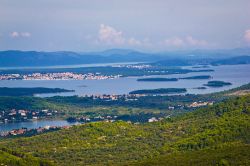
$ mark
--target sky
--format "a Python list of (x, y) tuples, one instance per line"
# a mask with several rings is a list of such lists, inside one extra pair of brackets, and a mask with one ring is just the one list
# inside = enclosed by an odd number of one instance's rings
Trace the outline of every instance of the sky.
[(134, 49), (148, 51), (188, 50), (189, 49), (226, 49), (244, 47), (250, 47), (250, 0), (0, 0), (0, 50), (26, 50), (49, 51), (96, 51), (114, 48)]

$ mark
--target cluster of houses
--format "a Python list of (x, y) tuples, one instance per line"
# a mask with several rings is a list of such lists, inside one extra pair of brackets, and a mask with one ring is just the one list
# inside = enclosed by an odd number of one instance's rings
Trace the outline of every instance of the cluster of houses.
[(145, 94), (125, 94), (121, 95), (113, 94), (99, 94), (101, 95), (95, 94), (97, 95), (83, 95), (83, 97), (90, 97), (94, 99), (92, 100), (96, 100), (100, 99), (98, 100), (111, 101), (123, 100), (128, 101), (134, 101), (138, 100), (139, 97), (146, 96)]
[(67, 121), (70, 122), (79, 122), (83, 123), (92, 122), (101, 121), (110, 122), (114, 122), (115, 120), (118, 116), (113, 116), (109, 115), (103, 116), (99, 115), (99, 116), (92, 117), (92, 118), (85, 116), (84, 116), (77, 118), (73, 118), (71, 117), (67, 118)]
[(151, 65), (143, 64), (130, 64), (126, 65), (113, 65), (113, 67), (123, 67), (127, 68), (140, 69), (151, 68), (152, 66)]
[(211, 105), (213, 105), (213, 102), (207, 102), (197, 101), (199, 102), (194, 102), (187, 107), (189, 107), (194, 108), (206, 106)]
[(16, 80), (21, 79), (21, 75), (19, 74), (1, 74), (0, 76), (0, 80)]
[(35, 120), (44, 118), (51, 117), (57, 114), (57, 111), (44, 109), (45, 110), (35, 110), (37, 111), (31, 110), (21, 110), (11, 109), (13, 110), (1, 111), (0, 112), (0, 123), (16, 122), (20, 122), (30, 120)]
[(69, 72), (62, 72), (60, 73), (41, 73), (23, 74), (24, 75), (18, 74), (6, 74), (0, 75), (0, 80), (18, 80), (16, 79), (25, 80), (87, 80), (98, 80), (109, 79), (113, 79), (121, 77), (121, 75), (112, 75), (108, 76), (106, 75), (101, 75), (101, 73), (93, 73), (81, 74)]

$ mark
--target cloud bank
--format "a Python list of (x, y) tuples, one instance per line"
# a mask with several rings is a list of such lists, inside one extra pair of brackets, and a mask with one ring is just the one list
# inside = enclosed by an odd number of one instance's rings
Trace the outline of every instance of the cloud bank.
[(163, 45), (170, 47), (208, 47), (209, 45), (207, 41), (203, 40), (195, 39), (195, 38), (191, 36), (188, 36), (184, 38), (179, 37), (175, 37), (166, 39), (163, 41)]
[(103, 44), (113, 46), (121, 46), (142, 47), (153, 47), (157, 48), (163, 46), (163, 47), (180, 48), (193, 47), (195, 48), (200, 47), (204, 48), (209, 46), (208, 42), (204, 40), (197, 39), (191, 36), (183, 37), (185, 38), (180, 37), (176, 37), (168, 38), (167, 39), (154, 42), (151, 42), (151, 40), (147, 38), (141, 40), (134, 37), (125, 37), (123, 31), (117, 29), (109, 25), (101, 24), (99, 28), (98, 40), (98, 44)]

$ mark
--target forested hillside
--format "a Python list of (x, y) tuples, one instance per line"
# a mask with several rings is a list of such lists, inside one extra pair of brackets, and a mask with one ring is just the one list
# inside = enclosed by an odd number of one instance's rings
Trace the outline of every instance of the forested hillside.
[(250, 165), (249, 145), (250, 139), (250, 96), (244, 96), (242, 97), (234, 98), (221, 103), (194, 111), (178, 117), (165, 119), (159, 122), (140, 124), (133, 124), (126, 122), (119, 121), (115, 122), (103, 122), (91, 123), (75, 126), (67, 129), (26, 138), (8, 139), (0, 141), (0, 147), (28, 154), (41, 159), (49, 160), (57, 165), (153, 165), (192, 165), (196, 164), (201, 165)]
[(33, 166), (53, 166), (54, 164), (45, 160), (39, 159), (30, 155), (14, 151), (9, 150), (5, 148), (1, 148), (3, 149), (0, 149), (0, 163), (1, 165), (14, 166), (28, 166), (26, 165)]

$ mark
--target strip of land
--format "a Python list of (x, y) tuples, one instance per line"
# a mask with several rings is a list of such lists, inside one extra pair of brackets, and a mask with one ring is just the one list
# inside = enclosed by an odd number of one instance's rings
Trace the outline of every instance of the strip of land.
[(22, 87), (14, 88), (4, 87), (0, 87), (0, 92), (1, 96), (32, 96), (36, 94), (51, 93), (55, 93), (70, 92), (74, 92), (74, 90), (70, 90), (58, 88), (46, 88), (42, 87), (28, 88), (20, 88)]

